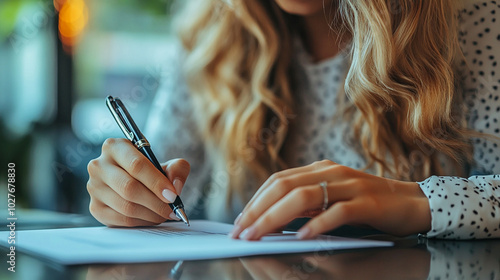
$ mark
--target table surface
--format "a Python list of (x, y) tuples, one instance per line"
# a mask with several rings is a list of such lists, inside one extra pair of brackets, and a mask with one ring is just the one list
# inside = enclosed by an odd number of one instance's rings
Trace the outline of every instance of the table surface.
[[(16, 251), (16, 273), (8, 272), (5, 262), (0, 270), (0, 279), (107, 279), (125, 280), (140, 279), (283, 279), (291, 280), (314, 279), (484, 279), (500, 279), (500, 240), (451, 241), (428, 239), (419, 239), (415, 237), (398, 238), (388, 235), (368, 233), (369, 234), (354, 236), (368, 239), (389, 240), (395, 243), (395, 247), (332, 251), (321, 251), (302, 254), (273, 255), (211, 260), (131, 264), (98, 264), (71, 266), (63, 266)], [(0, 246), (0, 254), (6, 259), (7, 249)], [(352, 236), (352, 232), (344, 231), (338, 235)]]

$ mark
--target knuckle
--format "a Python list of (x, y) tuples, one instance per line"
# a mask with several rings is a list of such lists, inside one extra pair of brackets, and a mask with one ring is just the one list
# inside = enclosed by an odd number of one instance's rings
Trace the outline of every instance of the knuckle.
[(356, 188), (358, 193), (361, 194), (367, 194), (372, 192), (372, 189), (360, 179), (358, 178), (354, 178), (349, 181), (350, 185), (355, 187)]
[(121, 189), (121, 193), (125, 199), (131, 199), (135, 197), (137, 188), (136, 187), (136, 182), (134, 179), (128, 178), (126, 179), (124, 179)]
[(106, 223), (106, 222), (102, 214), (102, 208), (103, 208), (101, 204), (91, 199), (90, 203), (89, 204), (89, 211), (92, 216), (99, 222), (105, 225), (110, 223)]
[(318, 161), (323, 165), (332, 165), (333, 163), (333, 161), (326, 159), (322, 159), (324, 160)]
[(308, 205), (312, 200), (314, 196), (314, 195), (310, 190), (303, 188), (296, 188), (298, 189), (294, 189), (290, 194), (290, 195), (294, 200), (298, 206), (302, 206), (303, 207)]
[(290, 179), (284, 178), (280, 178), (276, 180), (276, 185), (279, 190), (286, 192), (292, 187), (292, 181)]
[(387, 204), (376, 196), (369, 195), (363, 197), (363, 205), (365, 205), (366, 209), (372, 209), (374, 213), (376, 213), (382, 210)]
[(143, 158), (135, 156), (136, 157), (133, 157), (129, 164), (129, 170), (131, 174), (139, 174), (147, 164), (146, 160), (143, 156)]
[(124, 215), (129, 217), (135, 214), (138, 208), (136, 204), (126, 200), (122, 203), (121, 208), (121, 213), (125, 214)]
[(123, 216), (122, 218), (122, 222), (123, 226), (128, 227), (132, 227), (136, 226), (136, 219), (132, 217), (128, 216)]
[(88, 192), (91, 197), (94, 191), (94, 187), (95, 188), (90, 179), (89, 179), (86, 186), (87, 192)]
[(269, 178), (268, 180), (271, 182), (273, 182), (277, 180), (281, 177), (280, 172), (276, 172), (278, 173), (273, 173)]
[(117, 139), (115, 138), (107, 138), (103, 143), (102, 147), (102, 151), (105, 152), (109, 151), (114, 145), (117, 141)]
[(334, 165), (336, 164), (332, 161), (327, 159), (322, 159), (324, 160), (317, 161), (312, 164), (315, 165), (319, 167), (322, 167)]
[(347, 175), (351, 172), (351, 168), (347, 167), (343, 165), (333, 165), (332, 167), (331, 165), (331, 170), (336, 173), (339, 174), (343, 175)]
[(314, 200), (317, 195), (313, 189), (307, 188), (309, 189), (302, 189), (301, 192), (300, 196), (304, 201), (304, 202), (309, 204), (314, 201)]
[(99, 170), (99, 164), (100, 166), (99, 159), (98, 158), (90, 160), (88, 164), (87, 165), (87, 170), (89, 174), (89, 175), (93, 175), (95, 172), (95, 171)]
[(274, 225), (273, 219), (274, 220), (271, 214), (267, 214), (263, 216), (259, 219), (259, 221), (258, 222), (263, 225), (268, 226)]
[(258, 214), (253, 211), (254, 210), (250, 210), (246, 212), (245, 211), (245, 216), (242, 220), (240, 224), (246, 224), (247, 222), (251, 222), (255, 221), (258, 217)]
[(354, 177), (354, 178), (349, 179), (348, 183), (350, 184), (348, 185), (359, 186), (364, 186), (366, 185), (363, 179), (358, 177)]
[(91, 198), (89, 205), (89, 212), (95, 217), (97, 216), (95, 215), (99, 212), (97, 208), (98, 208), (98, 207), (94, 200), (92, 199)]

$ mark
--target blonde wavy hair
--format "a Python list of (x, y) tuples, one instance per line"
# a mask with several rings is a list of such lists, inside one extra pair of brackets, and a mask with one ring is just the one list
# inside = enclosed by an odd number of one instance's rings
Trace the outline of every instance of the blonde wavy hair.
[[(454, 0), (340, 0), (336, 15), (341, 16), (344, 31), (350, 34), (350, 68), (346, 77), (341, 99), (349, 98), (341, 113), (354, 119), (353, 134), (367, 160), (366, 169), (374, 169), (377, 175), (409, 180), (421, 180), (432, 174), (440, 174), (439, 155), (444, 155), (459, 166), (471, 157), (471, 150), (461, 112), (454, 104), (461, 104), (462, 97), (457, 89), (454, 68), (459, 51), (456, 26), (458, 9)], [(291, 116), (294, 111), (294, 97), (290, 77), (290, 66), (296, 17), (283, 13), (272, 0), (198, 0), (191, 0), (178, 21), (178, 34), (187, 53), (184, 70), (187, 82), (193, 95), (204, 137), (228, 169), (241, 171), (237, 166), (250, 170), (263, 182), (271, 173), (287, 167), (280, 153), (287, 135)], [(242, 192), (241, 185), (237, 183), (242, 173), (229, 171), (232, 191)], [(325, 16), (329, 21), (334, 19), (325, 9)]]

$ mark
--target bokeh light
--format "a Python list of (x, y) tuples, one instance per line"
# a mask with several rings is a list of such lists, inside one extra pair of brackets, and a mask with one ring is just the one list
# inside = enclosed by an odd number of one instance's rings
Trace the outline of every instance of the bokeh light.
[(54, 0), (54, 6), (59, 12), (59, 36), (63, 45), (65, 50), (70, 53), (73, 51), (73, 47), (77, 44), (88, 22), (88, 8), (86, 5), (84, 0)]

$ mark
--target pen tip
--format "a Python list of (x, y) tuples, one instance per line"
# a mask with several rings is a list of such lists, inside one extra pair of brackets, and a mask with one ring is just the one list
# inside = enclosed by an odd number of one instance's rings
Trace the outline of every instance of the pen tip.
[(187, 216), (183, 210), (184, 209), (179, 208), (178, 207), (175, 211), (176, 216), (180, 218), (187, 226), (190, 226), (189, 220), (188, 220)]

